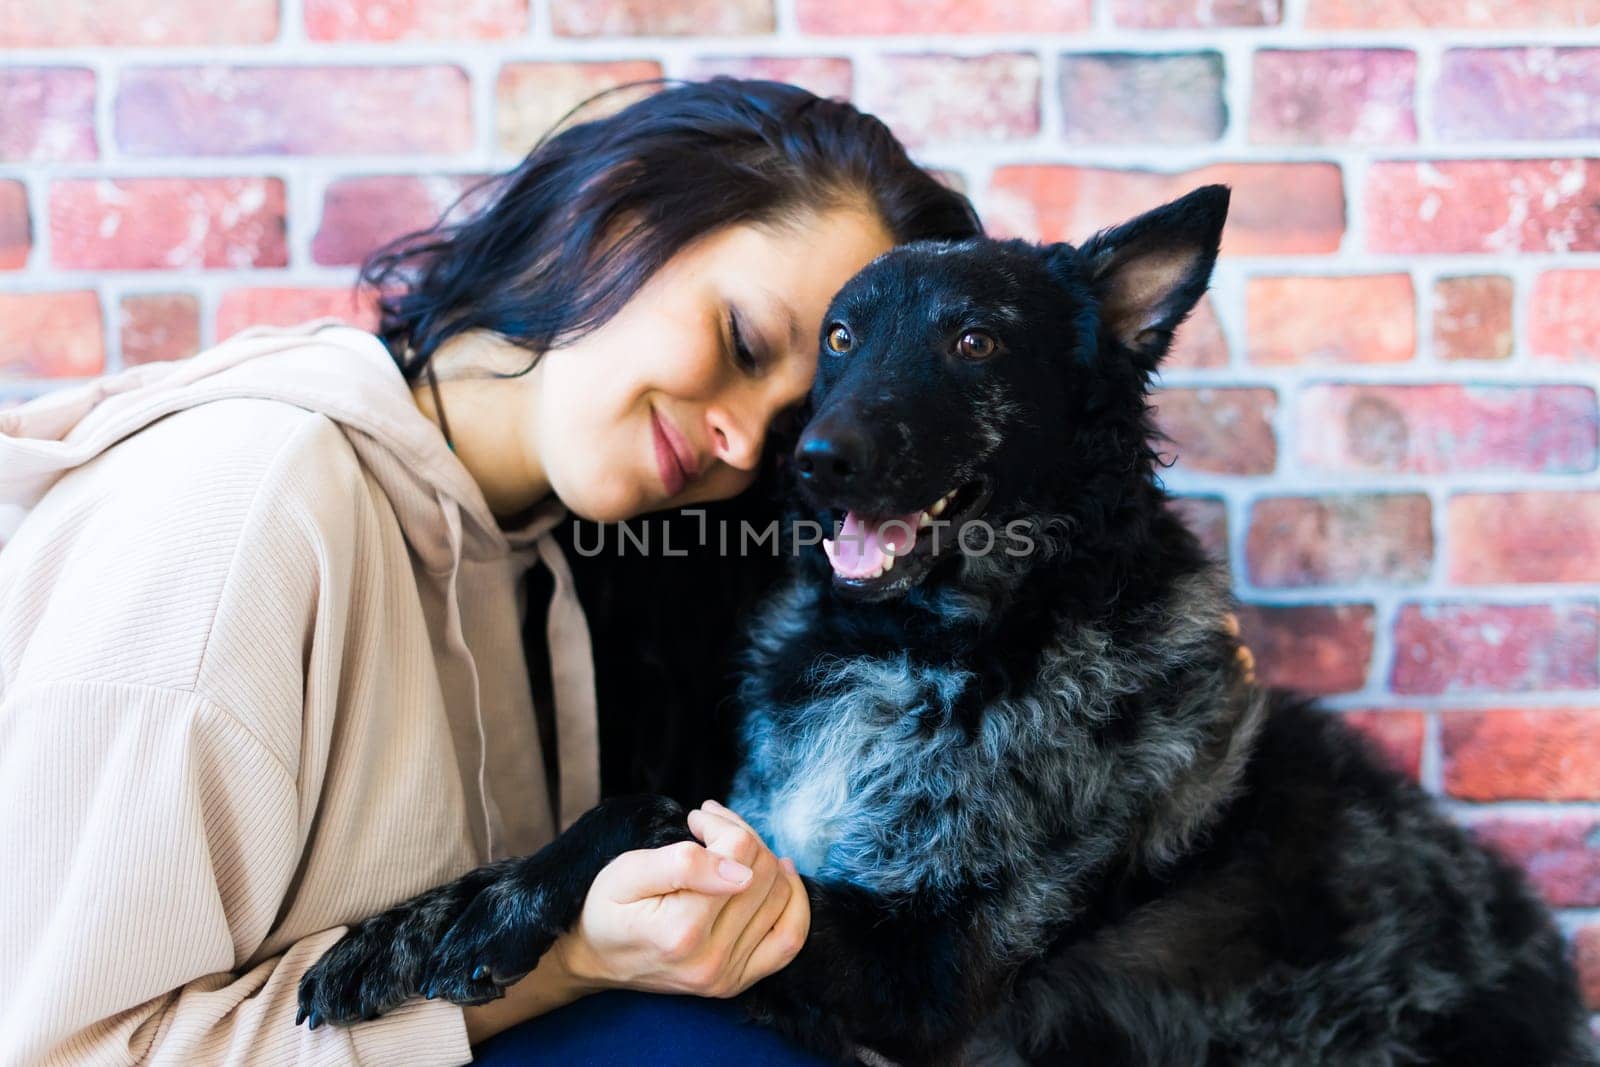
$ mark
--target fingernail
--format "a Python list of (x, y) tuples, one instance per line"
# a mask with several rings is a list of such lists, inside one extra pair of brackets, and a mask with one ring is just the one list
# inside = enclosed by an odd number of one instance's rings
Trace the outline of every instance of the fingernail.
[(733, 860), (723, 859), (719, 864), (719, 874), (726, 880), (735, 884), (743, 884), (751, 878), (753, 872), (750, 868)]
[(781, 857), (779, 861), (786, 871), (792, 875), (797, 874), (797, 870), (794, 861), (788, 857)]
[(725, 811), (728, 809), (725, 808), (715, 800), (707, 799), (702, 805), (702, 807), (720, 811)]

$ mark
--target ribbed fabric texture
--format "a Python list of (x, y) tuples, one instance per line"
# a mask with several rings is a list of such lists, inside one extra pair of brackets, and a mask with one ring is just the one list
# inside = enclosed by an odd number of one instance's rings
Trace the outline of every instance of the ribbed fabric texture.
[[(293, 1024), (298, 979), (349, 923), (496, 856), (532, 851), (554, 834), (520, 638), (517, 583), (540, 556), (534, 536), (496, 546), (481, 521), (382, 438), (291, 402), (244, 397), (210, 400), (159, 418), (58, 478), (33, 506), (0, 553), (0, 858), (0, 1063), (291, 1063), (456, 1064), (470, 1059), (460, 1008), (419, 1000), (380, 1020), (313, 1032)], [(587, 650), (581, 617), (561, 636)]]

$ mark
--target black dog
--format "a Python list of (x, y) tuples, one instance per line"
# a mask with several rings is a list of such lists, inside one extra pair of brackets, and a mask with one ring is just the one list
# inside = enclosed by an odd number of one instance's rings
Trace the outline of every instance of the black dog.
[[(1227, 626), (1228, 584), (1173, 512), (1158, 484), (1146, 393), (1159, 360), (1208, 282), (1228, 204), (1227, 190), (1211, 186), (1075, 247), (983, 239), (902, 246), (872, 263), (836, 296), (825, 323), (811, 420), (795, 456), (805, 502), (795, 513), (838, 533), (823, 552), (804, 552), (752, 625), (740, 691), (746, 752), (729, 803), (806, 874), (813, 927), (795, 962), (742, 995), (753, 1016), (841, 1059), (862, 1045), (903, 1063), (1567, 1065), (1595, 1062), (1560, 934), (1512, 867), (1479, 848), (1331, 716), (1245, 679)], [(594, 873), (621, 852), (690, 838), (677, 804), (650, 797), (606, 801), (539, 854), (483, 869), (355, 927), (303, 979), (302, 1009), (338, 1023), (381, 1013), (422, 988), (460, 1002), (482, 1002), (531, 969), (558, 933), (575, 923)]]

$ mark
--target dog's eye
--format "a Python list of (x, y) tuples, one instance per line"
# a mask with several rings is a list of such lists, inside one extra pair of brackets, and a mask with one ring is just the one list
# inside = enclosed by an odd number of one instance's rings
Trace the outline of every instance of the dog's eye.
[(965, 358), (975, 360), (985, 360), (991, 358), (999, 349), (998, 343), (990, 334), (972, 329), (962, 334), (956, 345), (958, 353)]
[(841, 323), (834, 323), (827, 336), (827, 344), (830, 350), (836, 353), (843, 353), (848, 351), (853, 343), (853, 339), (848, 328)]

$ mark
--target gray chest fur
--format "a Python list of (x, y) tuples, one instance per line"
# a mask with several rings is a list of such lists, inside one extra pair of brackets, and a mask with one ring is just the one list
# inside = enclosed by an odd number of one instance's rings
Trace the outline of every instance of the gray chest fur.
[(948, 723), (948, 709), (970, 679), (966, 672), (911, 666), (904, 657), (842, 661), (824, 673), (814, 699), (799, 707), (748, 710), (745, 733), (747, 756), (730, 804), (749, 818), (778, 854), (791, 856), (802, 873), (843, 879), (885, 892), (935, 887), (978, 859), (967, 846), (953, 853), (963, 834), (961, 796), (979, 773), (981, 759), (961, 733)]
[[(1223, 601), (1213, 580), (1203, 576), (1179, 588), (1162, 649), (1115, 649), (1106, 633), (1082, 626), (1062, 631), (1047, 648), (1028, 692), (986, 705), (975, 722), (961, 723), (953, 710), (975, 677), (968, 669), (913, 662), (910, 656), (820, 658), (806, 675), (806, 701), (779, 707), (745, 706), (745, 757), (730, 800), (779, 854), (792, 857), (803, 874), (848, 881), (879, 892), (948, 895), (992, 880), (1006, 867), (1033, 865), (1046, 843), (1070, 825), (1087, 829), (1094, 842), (1074, 831), (1076, 857), (1092, 865), (1126, 844), (1130, 821), (1148, 816), (1129, 807), (1128, 777), (1147, 783), (1146, 797), (1165, 794), (1181, 806), (1205, 807), (1208, 798), (1189, 799), (1178, 781), (1210, 734), (1205, 708), (1221, 706), (1221, 691), (1209, 685), (1187, 687), (1172, 708), (1145, 710), (1167, 720), (1158, 740), (1132, 745), (1111, 760), (1097, 731), (1119, 713), (1119, 702), (1150, 688), (1155, 675), (1189, 656), (1217, 630)], [(761, 655), (792, 637), (807, 604), (791, 600), (765, 633), (759, 633), (751, 665), (756, 672), (775, 661)]]

